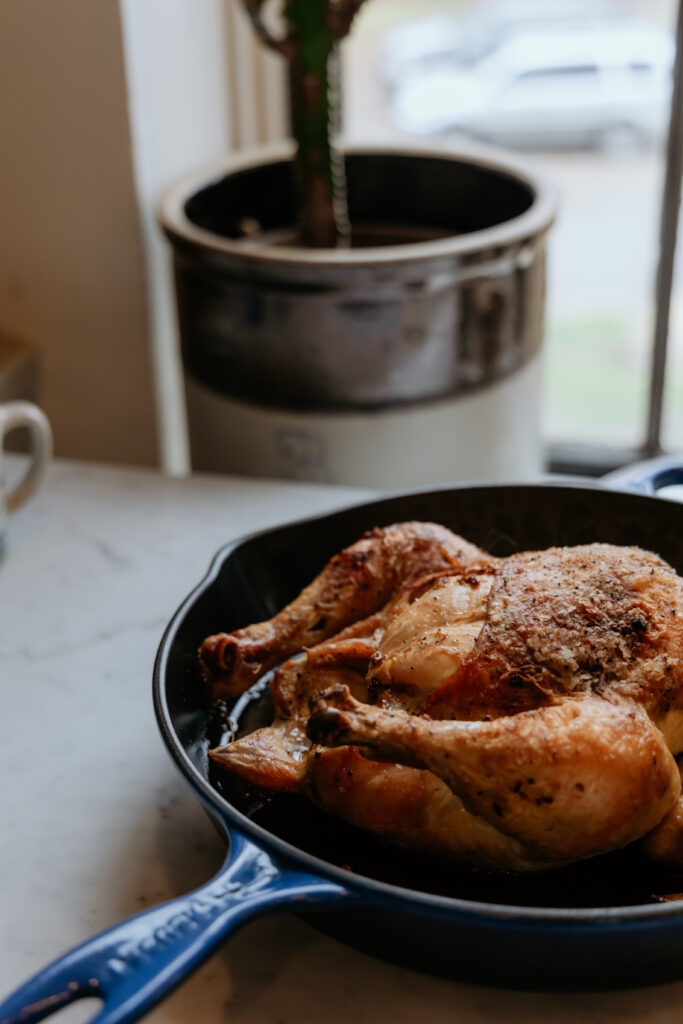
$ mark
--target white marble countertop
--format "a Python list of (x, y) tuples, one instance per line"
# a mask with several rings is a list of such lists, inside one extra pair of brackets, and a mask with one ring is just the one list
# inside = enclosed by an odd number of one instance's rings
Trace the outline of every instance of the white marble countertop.
[[(0, 570), (2, 712), (0, 716), (1, 813), (0, 850), (0, 994), (4, 994), (65, 949), (138, 910), (198, 886), (221, 865), (224, 850), (197, 801), (173, 767), (157, 733), (151, 702), (151, 667), (164, 626), (183, 597), (202, 576), (216, 548), (240, 534), (359, 500), (361, 491), (207, 476), (174, 482), (152, 472), (57, 461), (42, 491), (11, 523), (8, 554)], [(525, 1024), (630, 1021), (652, 1024), (679, 1021), (683, 983), (602, 994), (544, 994), (501, 991), (427, 977), (350, 950), (290, 915), (281, 914), (247, 925), (146, 1020), (162, 1024), (199, 1021), (203, 1024), (346, 1024), (433, 1022), (437, 1024)], [(80, 1006), (61, 1012), (59, 1024), (88, 1019), (93, 1009)]]

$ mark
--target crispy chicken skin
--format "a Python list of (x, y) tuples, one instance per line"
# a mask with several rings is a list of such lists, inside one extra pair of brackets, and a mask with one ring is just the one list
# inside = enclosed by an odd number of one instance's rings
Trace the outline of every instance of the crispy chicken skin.
[[(449, 549), (461, 551), (461, 564), (439, 565), (427, 557), (423, 574), (415, 559), (401, 579), (383, 590), (384, 605), (362, 607), (357, 624), (350, 625), (349, 608), (326, 612), (343, 630), (282, 665), (273, 678), (274, 725), (211, 752), (214, 761), (266, 788), (303, 793), (323, 808), (389, 840), (438, 857), (494, 869), (539, 870), (598, 854), (638, 840), (645, 855), (683, 868), (683, 805), (676, 756), (683, 748), (683, 581), (658, 556), (636, 549), (599, 544), (522, 553), (498, 561), (454, 538)], [(277, 618), (270, 622), (270, 657), (277, 660)], [(340, 590), (340, 602), (359, 606), (352, 587)], [(293, 653), (286, 625), (280, 657)], [(285, 623), (297, 618), (297, 609), (282, 618)]]
[(681, 794), (676, 763), (658, 730), (641, 707), (629, 708), (595, 697), (568, 700), (563, 703), (486, 722), (438, 721), (362, 705), (342, 688), (331, 690), (317, 705), (320, 709), (308, 723), (312, 740), (328, 744), (360, 744), (380, 757), (432, 771), (448, 785), (469, 811), (521, 842), (529, 853), (560, 862), (586, 857), (628, 844), (654, 828)]
[(680, 870), (683, 866), (683, 797), (679, 796), (677, 801), (656, 827), (642, 839), (639, 845), (642, 853), (649, 859), (658, 863), (667, 868)]

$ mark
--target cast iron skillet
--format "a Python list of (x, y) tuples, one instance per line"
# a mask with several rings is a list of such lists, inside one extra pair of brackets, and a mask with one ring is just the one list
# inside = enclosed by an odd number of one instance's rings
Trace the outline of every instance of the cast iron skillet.
[[(654, 898), (683, 891), (683, 876), (657, 872), (628, 850), (530, 879), (434, 868), (366, 837), (289, 797), (269, 802), (210, 776), (206, 754), (228, 725), (219, 712), (207, 708), (195, 654), (202, 637), (270, 616), (302, 588), (330, 556), (371, 527), (411, 518), (441, 522), (495, 554), (598, 540), (653, 548), (683, 573), (683, 513), (680, 505), (650, 496), (659, 486), (683, 482), (683, 472), (669, 460), (657, 460), (615, 481), (645, 493), (623, 493), (576, 482), (466, 486), (398, 495), (248, 537), (219, 551), (206, 576), (175, 613), (161, 641), (154, 672), (154, 698), (159, 727), (171, 756), (230, 845), (225, 865), (212, 880), (192, 893), (146, 911), (80, 945), (33, 978), (0, 1005), (0, 1024), (32, 1024), (81, 996), (101, 996), (105, 1005), (94, 1019), (99, 1024), (120, 1024), (138, 1019), (195, 968), (232, 932), (252, 918), (281, 908), (308, 914), (318, 926), (355, 947), (429, 972), (490, 984), (539, 989), (628, 987), (683, 977), (683, 905)], [(252, 728), (264, 701), (258, 691), (232, 708), (236, 728)]]

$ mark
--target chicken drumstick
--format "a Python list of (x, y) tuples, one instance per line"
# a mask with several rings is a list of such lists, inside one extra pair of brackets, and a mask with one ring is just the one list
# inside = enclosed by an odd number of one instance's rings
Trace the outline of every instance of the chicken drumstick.
[[(416, 578), (442, 570), (463, 567), (489, 557), (485, 552), (436, 523), (405, 522), (368, 532), (356, 543), (331, 559), (320, 574), (296, 599), (273, 618), (227, 634), (221, 633), (204, 639), (199, 652), (201, 665), (212, 686), (214, 699), (237, 695), (247, 689), (265, 672), (286, 657), (337, 633), (348, 625), (370, 617), (384, 607), (403, 585)], [(366, 631), (374, 629), (377, 622), (367, 624)], [(356, 627), (353, 636), (362, 635)]]

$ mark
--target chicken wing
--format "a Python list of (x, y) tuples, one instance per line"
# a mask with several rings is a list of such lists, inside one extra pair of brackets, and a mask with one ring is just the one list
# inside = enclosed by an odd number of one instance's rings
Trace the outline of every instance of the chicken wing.
[(306, 735), (310, 696), (331, 685), (343, 685), (362, 699), (367, 699), (366, 670), (375, 648), (364, 640), (349, 639), (319, 645), (299, 658), (287, 662), (276, 671), (271, 684), (274, 717), (272, 724), (208, 752), (211, 759), (222, 767), (241, 776), (250, 782), (273, 791), (297, 792), (301, 787), (306, 758), (312, 746)]

